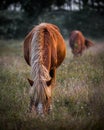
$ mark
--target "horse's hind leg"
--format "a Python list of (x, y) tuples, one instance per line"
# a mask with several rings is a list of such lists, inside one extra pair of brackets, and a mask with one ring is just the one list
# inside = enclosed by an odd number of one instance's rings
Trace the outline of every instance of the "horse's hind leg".
[(52, 79), (52, 84), (51, 85), (53, 89), (55, 87), (56, 79), (56, 68), (52, 68), (50, 72), (50, 75)]

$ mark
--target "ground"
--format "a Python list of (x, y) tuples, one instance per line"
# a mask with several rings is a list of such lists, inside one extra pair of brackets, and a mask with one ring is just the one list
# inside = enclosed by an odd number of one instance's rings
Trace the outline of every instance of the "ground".
[(48, 115), (43, 118), (36, 118), (29, 115), (27, 111), (28, 109), (29, 97), (28, 93), (29, 85), (26, 78), (30, 76), (30, 67), (26, 63), (23, 57), (23, 51), (22, 49), (23, 41), (11, 40), (0, 40), (0, 98), (0, 130), (13, 130), (11, 129), (19, 130), (30, 130), (28, 129), (45, 130), (51, 129), (58, 130), (69, 130), (67, 129), (74, 130), (100, 130), (104, 128), (103, 122), (104, 120), (104, 62), (104, 42), (94, 40), (96, 46), (89, 48), (91, 49), (86, 50), (82, 56), (77, 58), (74, 58), (68, 45), (68, 40), (66, 40), (67, 52), (66, 58), (61, 66), (57, 70), (57, 80), (56, 87), (53, 92), (53, 111), (51, 115)]

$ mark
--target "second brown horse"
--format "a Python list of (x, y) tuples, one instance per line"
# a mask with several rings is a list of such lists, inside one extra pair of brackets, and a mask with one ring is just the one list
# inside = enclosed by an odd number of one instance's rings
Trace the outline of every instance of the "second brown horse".
[(94, 45), (94, 43), (90, 40), (86, 39), (83, 35), (82, 32), (81, 32), (77, 30), (73, 31), (72, 31), (69, 38), (69, 44), (72, 50), (72, 52), (74, 55), (75, 56), (82, 55), (83, 51), (88, 48)]

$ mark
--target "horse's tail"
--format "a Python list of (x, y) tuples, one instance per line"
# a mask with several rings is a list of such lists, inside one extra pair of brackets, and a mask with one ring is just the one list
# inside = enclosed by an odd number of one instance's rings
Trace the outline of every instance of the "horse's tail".
[[(48, 39), (44, 38), (46, 37), (44, 36), (48, 34), (49, 35), (49, 32), (47, 31), (48, 33), (46, 34), (45, 35), (45, 30), (46, 30), (48, 29), (44, 26), (36, 26), (35, 29), (33, 37), (31, 44), (31, 76), (34, 82), (33, 86), (31, 90), (31, 94), (34, 94), (34, 92), (36, 93), (35, 96), (36, 94), (35, 100), (40, 100), (42, 101), (45, 97), (45, 89), (44, 89), (46, 86), (46, 81), (50, 80), (50, 76), (48, 71), (46, 67), (43, 64), (43, 46), (46, 42), (49, 43)], [(36, 98), (40, 97), (39, 98), (39, 99)]]
[(88, 48), (94, 45), (95, 44), (91, 41), (87, 39), (85, 39), (85, 46)]

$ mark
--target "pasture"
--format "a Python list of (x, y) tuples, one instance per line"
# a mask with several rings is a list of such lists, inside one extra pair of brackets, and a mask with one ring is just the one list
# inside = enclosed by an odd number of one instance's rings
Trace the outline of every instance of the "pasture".
[(102, 130), (104, 127), (104, 69), (104, 42), (100, 42), (95, 40), (96, 45), (88, 50), (86, 50), (82, 56), (77, 58), (74, 58), (68, 45), (68, 41), (66, 39), (67, 53), (65, 60), (62, 65), (58, 68), (56, 77), (57, 79), (56, 87), (53, 93), (53, 110), (51, 114), (43, 118), (34, 118), (33, 115), (28, 113), (29, 94), (28, 96), (29, 85), (26, 78), (30, 77), (30, 67), (26, 63), (23, 57), (23, 51), (22, 49), (23, 41), (9, 40), (0, 40), (0, 130), (49, 130), (89, 130)]

